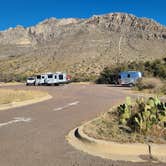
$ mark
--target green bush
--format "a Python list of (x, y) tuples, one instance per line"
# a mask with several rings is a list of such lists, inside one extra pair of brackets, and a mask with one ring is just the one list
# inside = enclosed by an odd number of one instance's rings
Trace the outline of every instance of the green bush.
[(118, 73), (122, 71), (133, 70), (139, 71), (142, 72), (145, 77), (157, 77), (161, 79), (166, 79), (166, 58), (158, 60), (151, 61), (153, 62), (148, 61), (144, 62), (130, 62), (126, 64), (120, 64), (109, 67), (104, 68), (104, 69), (100, 74), (100, 75), (96, 81), (96, 83), (103, 84), (107, 84), (114, 83), (118, 76)]
[(100, 74), (100, 75), (96, 81), (96, 83), (101, 84), (112, 84), (117, 82), (118, 77), (118, 73), (121, 71), (126, 69), (126, 66), (124, 65), (118, 65), (120, 66), (105, 67), (104, 69)]

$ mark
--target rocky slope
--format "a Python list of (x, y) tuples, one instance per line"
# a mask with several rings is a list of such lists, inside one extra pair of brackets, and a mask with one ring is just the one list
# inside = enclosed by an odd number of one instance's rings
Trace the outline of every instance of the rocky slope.
[(137, 60), (150, 60), (165, 57), (166, 55), (166, 28), (158, 23), (152, 20), (144, 18), (138, 18), (133, 15), (122, 13), (111, 13), (111, 14), (95, 16), (88, 19), (58, 19), (52, 18), (45, 20), (34, 26), (26, 28), (19, 26), (0, 32), (0, 66), (1, 74), (10, 73), (30, 75), (34, 73), (50, 71), (65, 70), (76, 75), (82, 73), (82, 74), (95, 75), (99, 73), (105, 66), (114, 64), (118, 62), (125, 62)]

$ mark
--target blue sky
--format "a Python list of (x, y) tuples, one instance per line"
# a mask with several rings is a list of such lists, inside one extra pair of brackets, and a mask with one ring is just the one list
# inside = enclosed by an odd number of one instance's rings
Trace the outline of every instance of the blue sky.
[(159, 22), (164, 25), (166, 25), (166, 0), (1, 0), (0, 7), (0, 31), (10, 27), (14, 27), (17, 25), (22, 25), (26, 27), (29, 26), (34, 25), (43, 20), (50, 17), (63, 18), (73, 17), (80, 18), (87, 18), (97, 14), (102, 14), (116, 12), (121, 12), (130, 13), (140, 17), (146, 17), (151, 18)]

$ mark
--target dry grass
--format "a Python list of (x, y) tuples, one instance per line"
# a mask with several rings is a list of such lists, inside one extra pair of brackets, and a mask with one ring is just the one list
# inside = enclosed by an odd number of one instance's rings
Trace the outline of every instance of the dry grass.
[(129, 133), (125, 132), (119, 127), (118, 120), (108, 121), (108, 119), (104, 119), (106, 118), (103, 116), (110, 116), (106, 112), (105, 115), (100, 117), (92, 121), (84, 126), (84, 132), (89, 136), (93, 138), (109, 141), (117, 142), (122, 143), (145, 143), (145, 141), (144, 136), (142, 136), (136, 133)]
[(139, 91), (143, 91), (145, 92), (158, 94), (162, 93), (163, 87), (165, 86), (164, 83), (158, 78), (154, 78), (155, 77), (151, 78), (144, 78), (138, 81), (136, 85), (136, 89), (141, 90)]
[(15, 102), (19, 102), (35, 99), (43, 97), (49, 94), (47, 94), (47, 93), (39, 91), (22, 90), (14, 90), (4, 89), (0, 89), (0, 102), (1, 106), (3, 104), (7, 104)]
[(11, 86), (22, 85), (24, 83), (18, 82), (7, 82), (9, 83), (0, 82), (0, 86)]

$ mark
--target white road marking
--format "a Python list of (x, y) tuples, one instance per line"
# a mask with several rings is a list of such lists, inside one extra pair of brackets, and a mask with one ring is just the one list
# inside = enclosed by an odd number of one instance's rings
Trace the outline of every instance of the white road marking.
[(79, 101), (76, 101), (72, 103), (67, 104), (70, 106), (73, 106), (79, 104)]
[(55, 108), (54, 111), (59, 111), (64, 109), (64, 107), (57, 107), (59, 108)]
[(12, 118), (14, 119), (5, 123), (0, 123), (0, 127), (6, 126), (14, 123), (21, 122), (30, 122), (31, 120), (31, 118), (18, 117), (14, 117), (16, 118)]
[(80, 103), (79, 101), (74, 101), (76, 102), (69, 103), (66, 105), (62, 107), (55, 108), (53, 111), (58, 111), (68, 108), (72, 106), (74, 106)]

